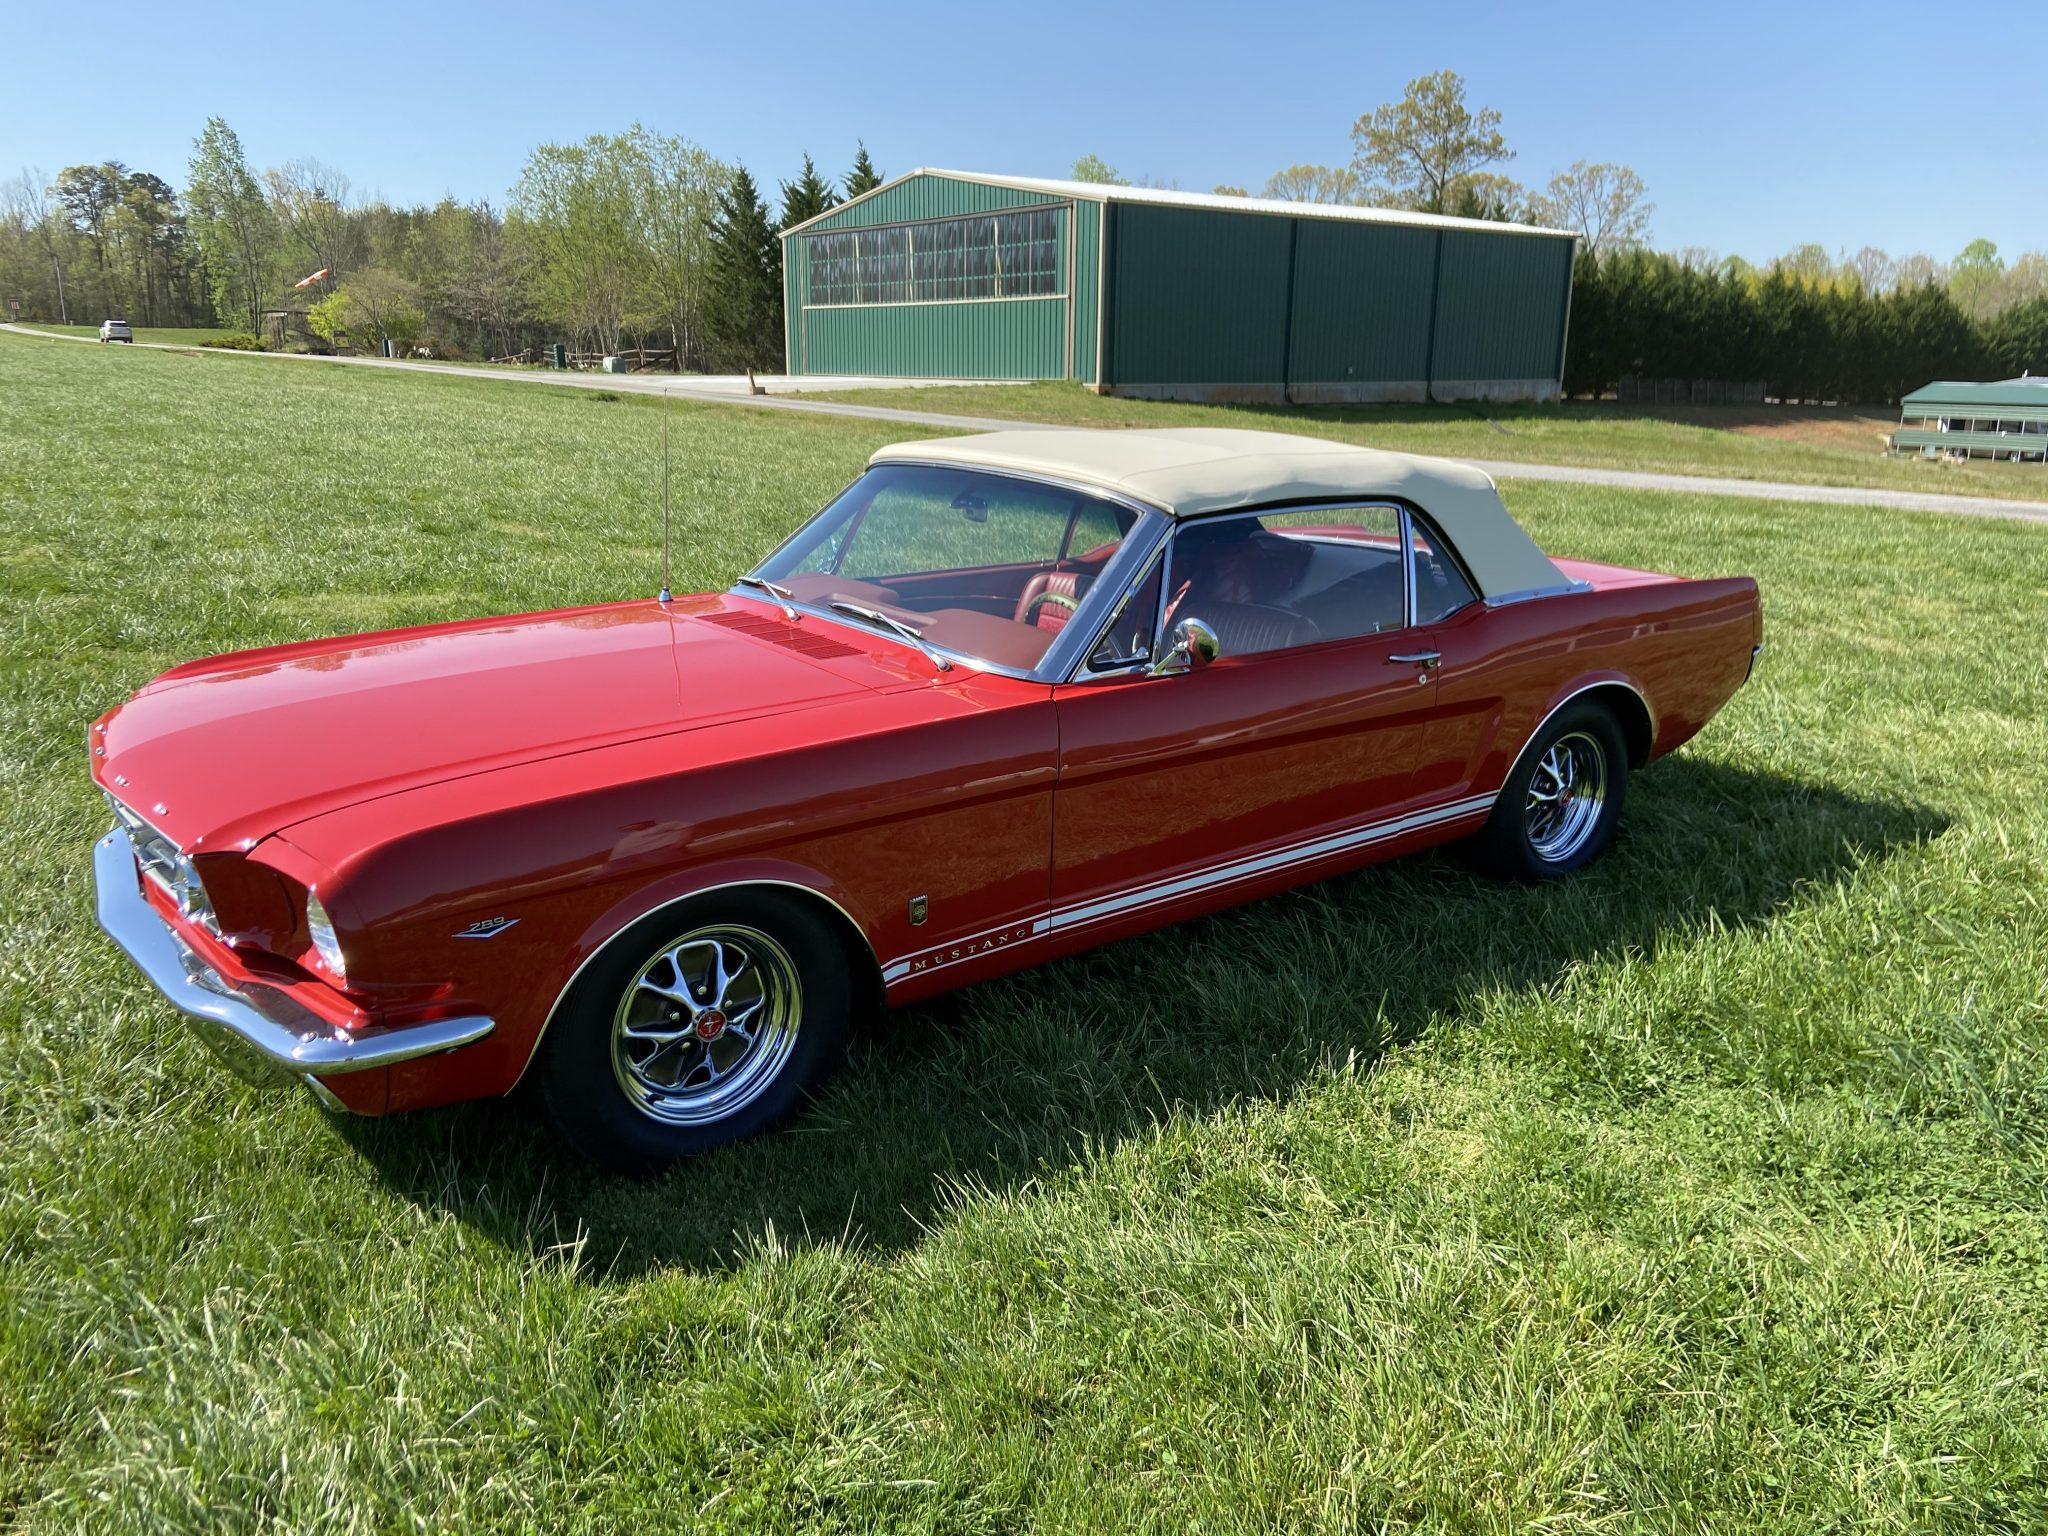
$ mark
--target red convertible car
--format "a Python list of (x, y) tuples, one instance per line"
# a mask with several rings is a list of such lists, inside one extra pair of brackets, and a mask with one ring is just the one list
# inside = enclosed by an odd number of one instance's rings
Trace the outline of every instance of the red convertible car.
[(793, 1111), (837, 1059), (853, 1018), (1429, 845), (1467, 838), (1492, 868), (1525, 881), (1562, 877), (1611, 843), (1630, 773), (1691, 738), (1745, 681), (1761, 646), (1759, 595), (1752, 579), (1691, 580), (1547, 557), (1510, 517), (1488, 477), (1460, 465), (1257, 431), (1014, 431), (898, 445), (727, 592), (470, 621), (247, 651), (175, 667), (91, 726), (92, 771), (117, 820), (95, 851), (100, 920), (113, 938), (242, 1076), (305, 1083), (329, 1106), (374, 1115), (532, 1087), (566, 1141), (602, 1165), (640, 1171), (762, 1129)]

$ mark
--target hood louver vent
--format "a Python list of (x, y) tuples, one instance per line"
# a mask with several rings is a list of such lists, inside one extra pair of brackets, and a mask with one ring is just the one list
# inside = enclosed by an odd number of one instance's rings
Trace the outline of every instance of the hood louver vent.
[(698, 616), (702, 622), (731, 630), (790, 649), (810, 658), (833, 658), (857, 656), (863, 653), (859, 649), (824, 635), (805, 630), (785, 621), (741, 612), (725, 611)]

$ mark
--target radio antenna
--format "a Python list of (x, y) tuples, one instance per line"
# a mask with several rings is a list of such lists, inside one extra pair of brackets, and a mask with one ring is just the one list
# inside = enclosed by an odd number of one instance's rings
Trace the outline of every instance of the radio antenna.
[(668, 416), (668, 393), (665, 389), (662, 393), (661, 425), (662, 429), (662, 580), (658, 601), (665, 605), (672, 602), (671, 578), (671, 559), (670, 462)]

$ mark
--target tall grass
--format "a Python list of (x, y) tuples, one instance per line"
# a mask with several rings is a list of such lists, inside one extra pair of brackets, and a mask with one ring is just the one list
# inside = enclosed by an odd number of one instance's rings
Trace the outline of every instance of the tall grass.
[[(342, 1123), (227, 1080), (92, 928), (85, 854), (104, 817), (83, 774), (83, 722), (159, 668), (195, 653), (347, 629), (650, 593), (658, 581), (656, 420), (646, 404), (422, 376), (0, 341), (0, 1251), (0, 1523), (50, 1531), (754, 1530), (2038, 1530), (2048, 1518), (2048, 801), (2048, 535), (2018, 524), (1510, 484), (1510, 503), (1556, 552), (1764, 582), (1769, 649), (1758, 677), (1692, 747), (1638, 777), (1615, 854), (1578, 882), (1536, 892), (1488, 885), (1447, 855), (1410, 859), (1045, 968), (882, 1021), (821, 1105), (790, 1131), (637, 1184), (602, 1180), (564, 1155), (514, 1104)], [(838, 487), (891, 428), (677, 406), (678, 589), (723, 582)]]

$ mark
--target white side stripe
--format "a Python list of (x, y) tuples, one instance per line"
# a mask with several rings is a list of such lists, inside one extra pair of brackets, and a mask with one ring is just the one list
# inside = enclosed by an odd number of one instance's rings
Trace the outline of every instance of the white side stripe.
[(895, 960), (883, 968), (884, 984), (958, 964), (1000, 948), (1162, 904), (1215, 887), (1227, 885), (1489, 811), (1497, 796), (1488, 794), (1468, 798), (1177, 877), (988, 930)]
[(1488, 810), (1496, 797), (1489, 794), (1415, 813), (1222, 866), (1051, 913), (1051, 928), (1058, 930), (1152, 905), (1214, 886), (1223, 885), (1317, 859)]

